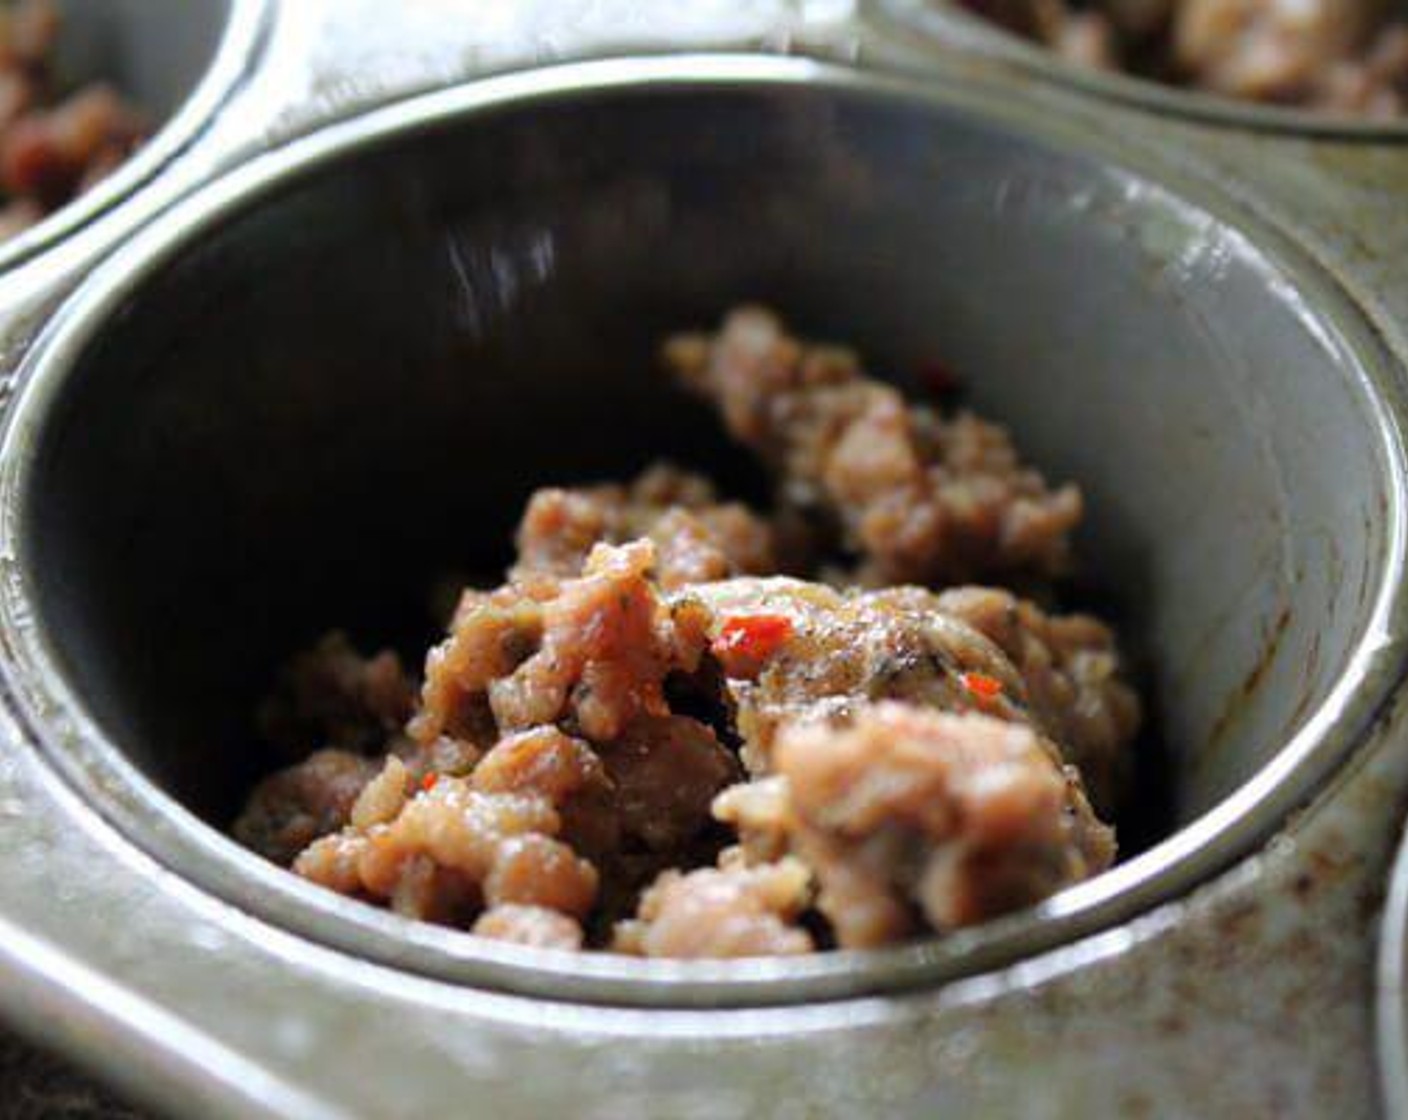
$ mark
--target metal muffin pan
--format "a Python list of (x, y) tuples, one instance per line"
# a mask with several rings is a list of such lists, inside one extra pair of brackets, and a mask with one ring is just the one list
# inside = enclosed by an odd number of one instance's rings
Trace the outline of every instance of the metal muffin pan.
[[(406, 107), (282, 152), (174, 210), (77, 291), (30, 354), (4, 452), (14, 499), (0, 535), (19, 572), (6, 607), (20, 664), (12, 680), (56, 761), (137, 841), (194, 881), (308, 935), (425, 972), (545, 996), (656, 1003), (791, 1002), (950, 978), (1115, 922), (1174, 895), (1263, 840), (1346, 753), (1398, 673), (1397, 648), (1382, 641), (1401, 615), (1402, 451), (1396, 418), (1375, 386), (1388, 377), (1378, 343), (1324, 277), (1269, 233), (1246, 233), (1051, 125), (975, 101), (788, 64), (736, 74), (704, 64), (572, 71)], [(329, 895), (253, 859), (219, 834), (260, 772), (247, 717), (280, 657), (332, 621), (384, 623), (389, 602), (414, 603), (440, 563), (493, 571), (501, 549), (465, 553), (464, 536), (504, 542), (534, 482), (622, 476), (666, 450), (702, 466), (738, 459), (703, 414), (674, 407), (651, 357), (662, 333), (757, 293), (819, 330), (840, 323), (882, 369), (908, 369), (936, 348), (973, 378), (977, 406), (1010, 422), (1038, 462), (1085, 483), (1094, 517), (1087, 551), (1113, 587), (1127, 589), (1132, 637), (1149, 645), (1174, 757), (1173, 838), (1028, 915), (972, 934), (886, 953), (716, 965), (655, 965), (612, 956), (558, 959), (410, 922)], [(1070, 262), (1082, 261), (1090, 280), (1070, 286)]]
[[(1402, 341), (1393, 318), (1405, 289), (1382, 282), (1340, 223), (1353, 197), (1274, 185), (1309, 150), (1328, 181), (1364, 167), (1314, 137), (1254, 140), (1131, 111), (914, 40), (896, 44), (893, 19), (762, 20), (752, 40), (865, 60), (861, 71), (765, 57), (633, 59), (499, 78), (378, 109), (397, 89), (347, 92), (317, 42), (349, 43), (365, 10), (286, 6), (247, 85), (192, 146), (219, 154), (374, 108), (217, 179), (130, 238), (46, 321), (37, 344), (12, 348), (21, 391), (7, 411), (3, 477), (3, 661), (16, 716), (0, 776), (0, 916), (24, 933), (1, 999), (13, 1020), (168, 1108), (251, 1114), (436, 1112), (467, 1098), (505, 1116), (637, 1106), (658, 1115), (1046, 1110), (1366, 1114), (1375, 1107), (1366, 1024), (1373, 903), (1405, 787), (1395, 695), (1402, 659)], [(618, 406), (627, 395), (655, 393), (646, 348), (658, 330), (708, 318), (742, 295), (771, 297), (806, 325), (847, 337), (896, 371), (933, 344), (975, 377), (976, 403), (1015, 426), (1036, 460), (1087, 485), (1096, 517), (1084, 551), (1117, 574), (1131, 628), (1155, 646), (1168, 739), (1180, 755), (1176, 836), (1043, 909), (948, 943), (784, 964), (676, 966), (527, 954), (400, 922), (280, 876), (219, 836), (241, 779), (227, 742), (209, 741), (288, 637), (335, 620), (388, 585), (409, 594), (450, 527), (388, 523), (400, 561), (361, 577), (328, 563), (355, 543), (346, 516), (388, 477), (419, 503), (446, 462), (415, 450), (419, 434), (479, 433), (494, 485), (464, 496), (464, 513), (502, 523), (544, 465), (606, 474), (658, 447), (653, 428)], [(498, 52), (460, 53), (463, 76), (544, 61), (541, 49), (509, 35)], [(683, 416), (668, 420), (670, 446), (706, 458), (719, 447)], [(603, 397), (552, 400), (562, 372), (602, 378)], [(506, 428), (526, 389), (546, 413), (537, 438)], [(581, 415), (609, 417), (624, 446), (571, 439)], [(609, 34), (585, 32), (554, 55), (612, 53)], [(1312, 1042), (1277, 1031), (1292, 1009), (1326, 1029)], [(279, 93), (315, 88), (326, 100), (293, 107)], [(306, 560), (288, 554), (298, 539), (324, 541)], [(94, 973), (117, 988), (83, 997)], [(1371, 147), (1376, 174), (1398, 153)]]
[(248, 68), (263, 26), (264, 0), (63, 0), (63, 21), (55, 63), (66, 81), (107, 81), (127, 94), (153, 122), (152, 136), (122, 166), (90, 189), (31, 228), (0, 243), (0, 270), (8, 269), (61, 240), (118, 203), (153, 177), (209, 123)]

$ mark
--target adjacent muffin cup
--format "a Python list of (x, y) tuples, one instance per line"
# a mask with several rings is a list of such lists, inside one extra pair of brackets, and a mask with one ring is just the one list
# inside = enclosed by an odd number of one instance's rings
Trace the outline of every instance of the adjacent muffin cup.
[(1078, 65), (1059, 57), (1055, 52), (943, 0), (871, 0), (879, 22), (918, 42), (964, 53), (1002, 67), (1010, 67), (1039, 82), (1056, 83), (1105, 101), (1219, 127), (1387, 143), (1408, 139), (1408, 119), (1370, 119), (1301, 108), (1239, 100), (1209, 92), (1165, 84), (1139, 76)]
[(119, 167), (76, 198), (18, 234), (0, 242), (0, 272), (16, 266), (62, 240), (135, 193), (212, 123), (226, 98), (247, 73), (267, 20), (267, 0), (64, 0), (60, 8), (62, 23), (55, 59), (60, 76), (71, 82), (102, 81), (119, 90), (154, 126), (150, 137)]

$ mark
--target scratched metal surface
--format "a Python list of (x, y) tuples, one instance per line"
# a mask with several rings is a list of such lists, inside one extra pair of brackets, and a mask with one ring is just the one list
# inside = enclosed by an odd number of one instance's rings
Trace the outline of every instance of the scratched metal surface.
[[(1265, 850), (1193, 893), (1126, 926), (998, 972), (929, 992), (784, 1010), (664, 1013), (579, 1007), (462, 991), (425, 979), (398, 977), (270, 928), (194, 889), (124, 842), (34, 755), (8, 712), (0, 712), (0, 845), (9, 854), (0, 892), (0, 1002), (10, 1023), (171, 1115), (428, 1115), (452, 1109), (505, 1118), (548, 1114), (697, 1116), (992, 1115), (1375, 1116), (1379, 1107), (1372, 1045), (1375, 935), (1389, 860), (1408, 801), (1408, 712), (1394, 705), (1337, 780)], [(812, 53), (871, 66), (954, 73), (991, 66), (916, 43), (845, 2), (703, 3), (421, 0), (390, 17), (380, 0), (298, 0), (279, 6), (264, 55), (214, 130), (184, 153), (145, 193), (0, 284), (0, 367), (11, 371), (59, 298), (145, 219), (200, 183), (258, 151), (375, 103), (473, 75), (585, 55), (692, 47), (739, 47)], [(1402, 220), (1408, 156), (1398, 145), (1215, 128), (1113, 107), (1046, 84), (1041, 95), (1098, 130), (1173, 150), (1301, 240), (1365, 307), (1398, 355), (1408, 353), (1408, 224)], [(1013, 84), (1036, 80), (1014, 68)]]

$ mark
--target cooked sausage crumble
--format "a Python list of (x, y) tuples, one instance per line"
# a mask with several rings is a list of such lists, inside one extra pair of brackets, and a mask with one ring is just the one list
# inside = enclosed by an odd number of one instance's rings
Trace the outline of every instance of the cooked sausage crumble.
[(1360, 0), (958, 0), (965, 7), (1047, 47), (1070, 62), (1095, 69), (1128, 71), (1156, 80), (1245, 100), (1301, 107), (1346, 116), (1383, 119), (1401, 116), (1408, 108), (1408, 22), (1391, 6)]
[(797, 340), (770, 311), (742, 307), (715, 332), (671, 338), (663, 360), (678, 384), (716, 406), (726, 429), (774, 472), (777, 501), (766, 513), (720, 495), (708, 479), (661, 463), (628, 483), (546, 488), (531, 496), (517, 532), (518, 557), (499, 588), (466, 590), (417, 680), (391, 651), (363, 657), (337, 632), (293, 660), (260, 715), (267, 742), (292, 763), (257, 786), (233, 829), (242, 842), (307, 880), (368, 903), (520, 945), (568, 952), (588, 947), (648, 957), (746, 957), (880, 946), (972, 925), (1033, 904), (1110, 866), (1117, 849), (1109, 819), (1126, 795), (1141, 712), (1111, 629), (1093, 617), (1056, 611), (1011, 589), (1053, 586), (1074, 564), (1070, 536), (1083, 511), (1075, 485), (1052, 486), (1020, 456), (1006, 430), (969, 413), (946, 415), (867, 375), (852, 352)]
[(108, 85), (94, 82), (69, 91), (59, 80), (53, 58), (61, 23), (59, 10), (52, 0), (16, 0), (0, 7), (0, 192), (0, 240), (17, 234), (89, 188), (123, 162), (144, 138), (148, 127), (142, 115)]

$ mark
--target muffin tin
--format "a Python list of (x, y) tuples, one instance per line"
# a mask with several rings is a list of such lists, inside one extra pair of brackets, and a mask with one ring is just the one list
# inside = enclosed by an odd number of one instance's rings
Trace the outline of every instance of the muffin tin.
[[(1408, 165), (1389, 130), (1348, 137), (1292, 120), (1257, 131), (1171, 91), (1140, 104), (1067, 85), (919, 28), (898, 2), (652, 16), (647, 5), (505, 4), (495, 20), (470, 20), (451, 2), (381, 29), (369, 3), (251, 7), (238, 84), (154, 178), (5, 275), (13, 303), (0, 348), (13, 383), (0, 448), (0, 664), (6, 683), (0, 787), (3, 1008), (12, 1021), (176, 1115), (428, 1114), (464, 1105), (506, 1116), (639, 1110), (651, 1115), (1027, 1113), (1366, 1115), (1378, 1106), (1370, 1018), (1377, 911), (1408, 782), (1396, 696), (1404, 667), (1404, 276), (1397, 206)], [(703, 463), (726, 453), (650, 381), (650, 346), (663, 330), (711, 318), (740, 297), (767, 297), (812, 330), (846, 338), (896, 372), (941, 346), (983, 410), (1011, 424), (1035, 461), (1084, 485), (1094, 516), (1081, 550), (1111, 575), (1129, 631), (1148, 648), (1170, 757), (1169, 834), (1105, 875), (1026, 913), (944, 941), (795, 962), (668, 963), (534, 953), (410, 923), (315, 890), (246, 854), (221, 833), (254, 763), (228, 729), (288, 639), (366, 602), (392, 614), (471, 524), (505, 528), (523, 492), (543, 477), (611, 475), (662, 443)], [(1383, 1033), (1384, 1071), (1404, 1053)]]

